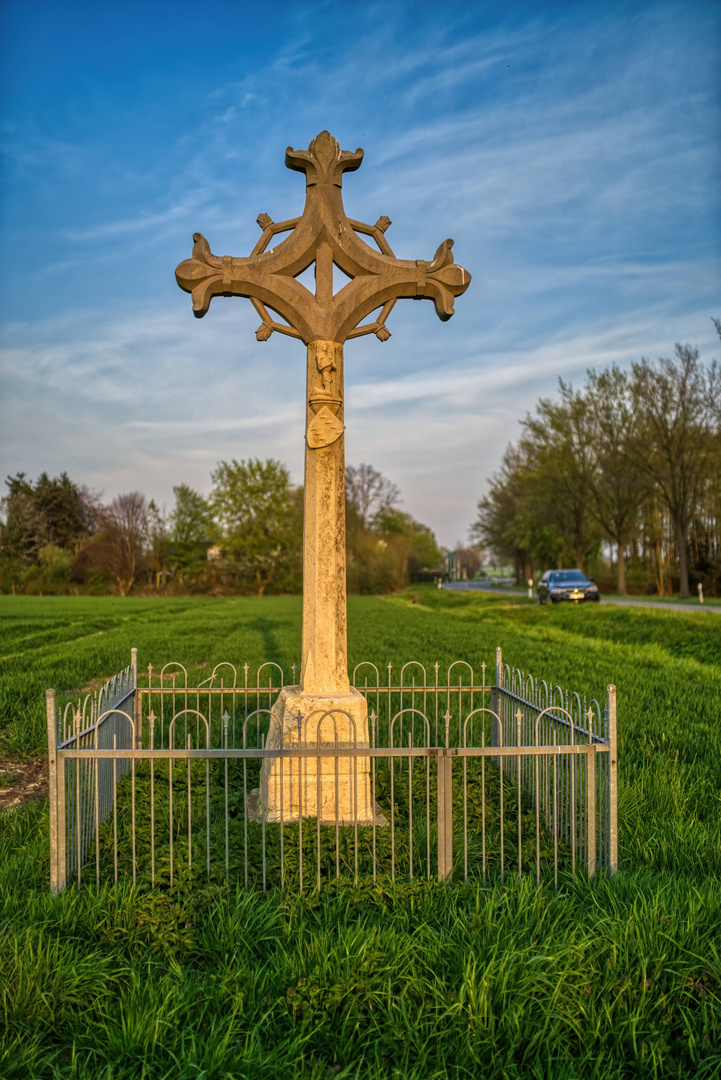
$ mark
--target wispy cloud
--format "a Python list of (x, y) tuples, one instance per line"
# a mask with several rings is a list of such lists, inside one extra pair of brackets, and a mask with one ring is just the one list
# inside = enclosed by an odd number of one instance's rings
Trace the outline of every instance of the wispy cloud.
[(131, 233), (135, 234), (152, 230), (161, 225), (166, 225), (176, 221), (186, 216), (189, 210), (197, 208), (196, 199), (188, 199), (153, 214), (141, 213), (119, 220), (100, 224), (84, 230), (76, 231), (68, 231), (66, 235), (68, 239), (82, 241), (103, 241)]
[(212, 47), (189, 28), (187, 56), (157, 42), (157, 71), (137, 70), (120, 95), (96, 68), (96, 97), (57, 99), (31, 88), (5, 119), (10, 168), (4, 203), (6, 245), (15, 255), (2, 292), (8, 312), (1, 365), (0, 435), (7, 471), (67, 470), (109, 494), (139, 486), (163, 502), (181, 479), (207, 490), (210, 470), (220, 457), (275, 456), (287, 461), (299, 482), (303, 465), (304, 356), (298, 343), (276, 338), (261, 347), (253, 337), (258, 318), (246, 302), (215, 299), (206, 320), (193, 320), (188, 297), (177, 292), (171, 274), (199, 229), (219, 254), (245, 254), (256, 240), (259, 210), (284, 219), (303, 208), (303, 180), (282, 168), (285, 145), (301, 146), (326, 126), (348, 147), (365, 146), (364, 168), (344, 182), (344, 202), (350, 215), (372, 221), (385, 212), (394, 219), (388, 238), (401, 258), (428, 258), (447, 234), (456, 237), (456, 256), (475, 276), (451, 323), (439, 325), (430, 305), (398, 304), (390, 320), (391, 342), (362, 339), (348, 344), (346, 365), (348, 457), (371, 462), (402, 485), (405, 508), (432, 524), (447, 544), (463, 537), (487, 477), (538, 395), (553, 393), (559, 374), (578, 383), (587, 367), (668, 353), (676, 339), (688, 340), (713, 353), (712, 307), (721, 279), (717, 128), (721, 79), (711, 43), (720, 23), (708, 5), (649, 3), (600, 11), (586, 5), (517, 8), (500, 15), (483, 5), (310, 5), (260, 5), (250, 18), (239, 4), (217, 15), (223, 34)]
[[(72, 319), (55, 320), (49, 325), (12, 327), (13, 347), (0, 354), (0, 376), (7, 390), (0, 413), (6, 471), (75, 468), (80, 479), (110, 494), (138, 485), (162, 503), (170, 500), (172, 485), (185, 480), (207, 491), (210, 471), (219, 459), (274, 456), (287, 462), (300, 483), (303, 465), (304, 363), (296, 342), (259, 346), (252, 338), (254, 315), (239, 305), (225, 305), (189, 339), (186, 325), (162, 309), (80, 328)], [(381, 375), (367, 378), (366, 351), (348, 345), (346, 368), (347, 452), (350, 461), (371, 461), (401, 484), (405, 507), (431, 524), (449, 545), (464, 535), (488, 476), (493, 472), (508, 441), (518, 436), (518, 422), (541, 394), (553, 393), (559, 376), (580, 384), (587, 369), (668, 352), (683, 320), (647, 306), (615, 326), (602, 319), (521, 349), (490, 332), (457, 341), (457, 349), (429, 368), (419, 349), (388, 351), (390, 344), (374, 350)], [(709, 349), (714, 338), (709, 310), (698, 325), (694, 315), (683, 328), (702, 327)], [(27, 428), (45, 435), (28, 443)]]

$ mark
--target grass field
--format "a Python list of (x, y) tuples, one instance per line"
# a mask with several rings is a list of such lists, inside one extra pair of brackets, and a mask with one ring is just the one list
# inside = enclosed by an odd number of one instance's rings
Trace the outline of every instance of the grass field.
[[(233, 887), (188, 883), (172, 891), (70, 890), (55, 900), (48, 893), (47, 803), (33, 803), (0, 815), (0, 1077), (210, 1078), (241, 1077), (706, 1077), (721, 1077), (721, 619), (692, 614), (629, 608), (539, 608), (514, 597), (420, 590), (393, 598), (350, 598), (349, 660), (491, 663), (496, 644), (515, 665), (600, 697), (609, 681), (618, 685), (620, 871), (615, 879), (564, 881), (559, 889), (515, 879), (483, 889), (477, 884), (338, 885), (319, 895), (243, 893)], [(2, 598), (1, 602), (0, 757), (41, 758), (45, 751), (44, 690), (77, 691), (127, 664), (131, 646), (138, 646), (141, 665), (179, 659), (192, 667), (229, 659), (254, 665), (269, 658), (288, 666), (299, 654), (300, 599)]]

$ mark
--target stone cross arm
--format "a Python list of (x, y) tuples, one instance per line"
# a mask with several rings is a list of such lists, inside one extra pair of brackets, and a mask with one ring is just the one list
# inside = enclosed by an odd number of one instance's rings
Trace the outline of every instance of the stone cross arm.
[[(341, 195), (342, 173), (358, 169), (364, 152), (341, 151), (336, 140), (326, 131), (311, 141), (308, 151), (286, 150), (286, 166), (306, 174), (306, 203), (302, 217), (275, 224), (265, 213), (257, 219), (263, 233), (249, 257), (214, 256), (202, 234), (195, 233), (192, 257), (180, 263), (175, 272), (179, 286), (192, 294), (194, 315), (203, 317), (214, 295), (248, 297), (263, 319), (256, 336), (266, 341), (274, 330), (302, 339), (307, 344), (313, 341), (332, 341), (342, 345), (346, 339), (373, 332), (383, 341), (391, 335), (384, 324), (397, 298), (431, 299), (441, 320), (452, 317), (455, 297), (465, 292), (471, 280), (470, 273), (453, 261), (452, 240), (443, 241), (431, 261), (397, 259), (384, 236), (391, 220), (382, 216), (374, 226), (346, 218)], [(315, 294), (296, 279), (315, 263)], [(333, 265), (350, 279), (333, 294)], [(270, 246), (276, 236), (289, 233), (277, 246)], [(285, 322), (273, 321), (267, 309), (277, 313)], [(380, 312), (371, 323), (362, 323), (374, 311)], [(362, 237), (366, 236), (376, 243), (374, 247)]]

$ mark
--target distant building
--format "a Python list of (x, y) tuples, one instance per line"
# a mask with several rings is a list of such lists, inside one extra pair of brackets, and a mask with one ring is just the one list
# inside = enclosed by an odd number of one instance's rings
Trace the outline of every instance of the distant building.
[(477, 578), (481, 569), (484, 555), (482, 551), (475, 547), (466, 547), (447, 553), (443, 559), (443, 577), (449, 581), (471, 581)]
[(449, 581), (463, 581), (467, 580), (467, 569), (463, 558), (464, 552), (459, 550), (447, 553), (443, 559), (443, 575)]

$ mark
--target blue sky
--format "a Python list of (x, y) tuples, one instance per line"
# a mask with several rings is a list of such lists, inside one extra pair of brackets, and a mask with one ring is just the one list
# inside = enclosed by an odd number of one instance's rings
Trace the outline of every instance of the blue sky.
[(278, 335), (260, 345), (253, 334), (259, 319), (247, 300), (217, 298), (205, 319), (196, 320), (172, 273), (201, 230), (217, 254), (247, 255), (258, 237), (258, 212), (282, 220), (303, 210), (304, 179), (283, 166), (285, 146), (303, 147), (325, 127), (348, 149), (365, 148), (363, 167), (344, 180), (348, 216), (372, 222), (385, 213), (394, 221), (387, 236), (398, 257), (430, 259), (443, 238), (454, 237), (456, 257), (474, 276), (450, 323), (440, 324), (431, 304), (398, 303), (389, 321), (390, 342), (364, 338), (346, 345), (347, 461), (369, 462), (401, 486), (404, 509), (430, 524), (449, 547), (465, 537), (487, 479), (539, 395), (553, 393), (559, 376), (580, 383), (586, 368), (670, 353), (676, 340), (697, 344), (706, 358), (720, 353), (710, 316), (721, 315), (721, 3), (488, 3), (234, 2), (206, 6), (184, 0), (112, 3), (101, 0), (6, 0), (0, 7), (4, 168), (0, 226), (2, 232), (0, 463), (3, 473), (67, 472), (110, 497), (137, 488), (170, 505), (173, 485), (185, 481), (206, 492), (217, 460), (252, 456), (281, 458), (303, 480), (304, 347)]

